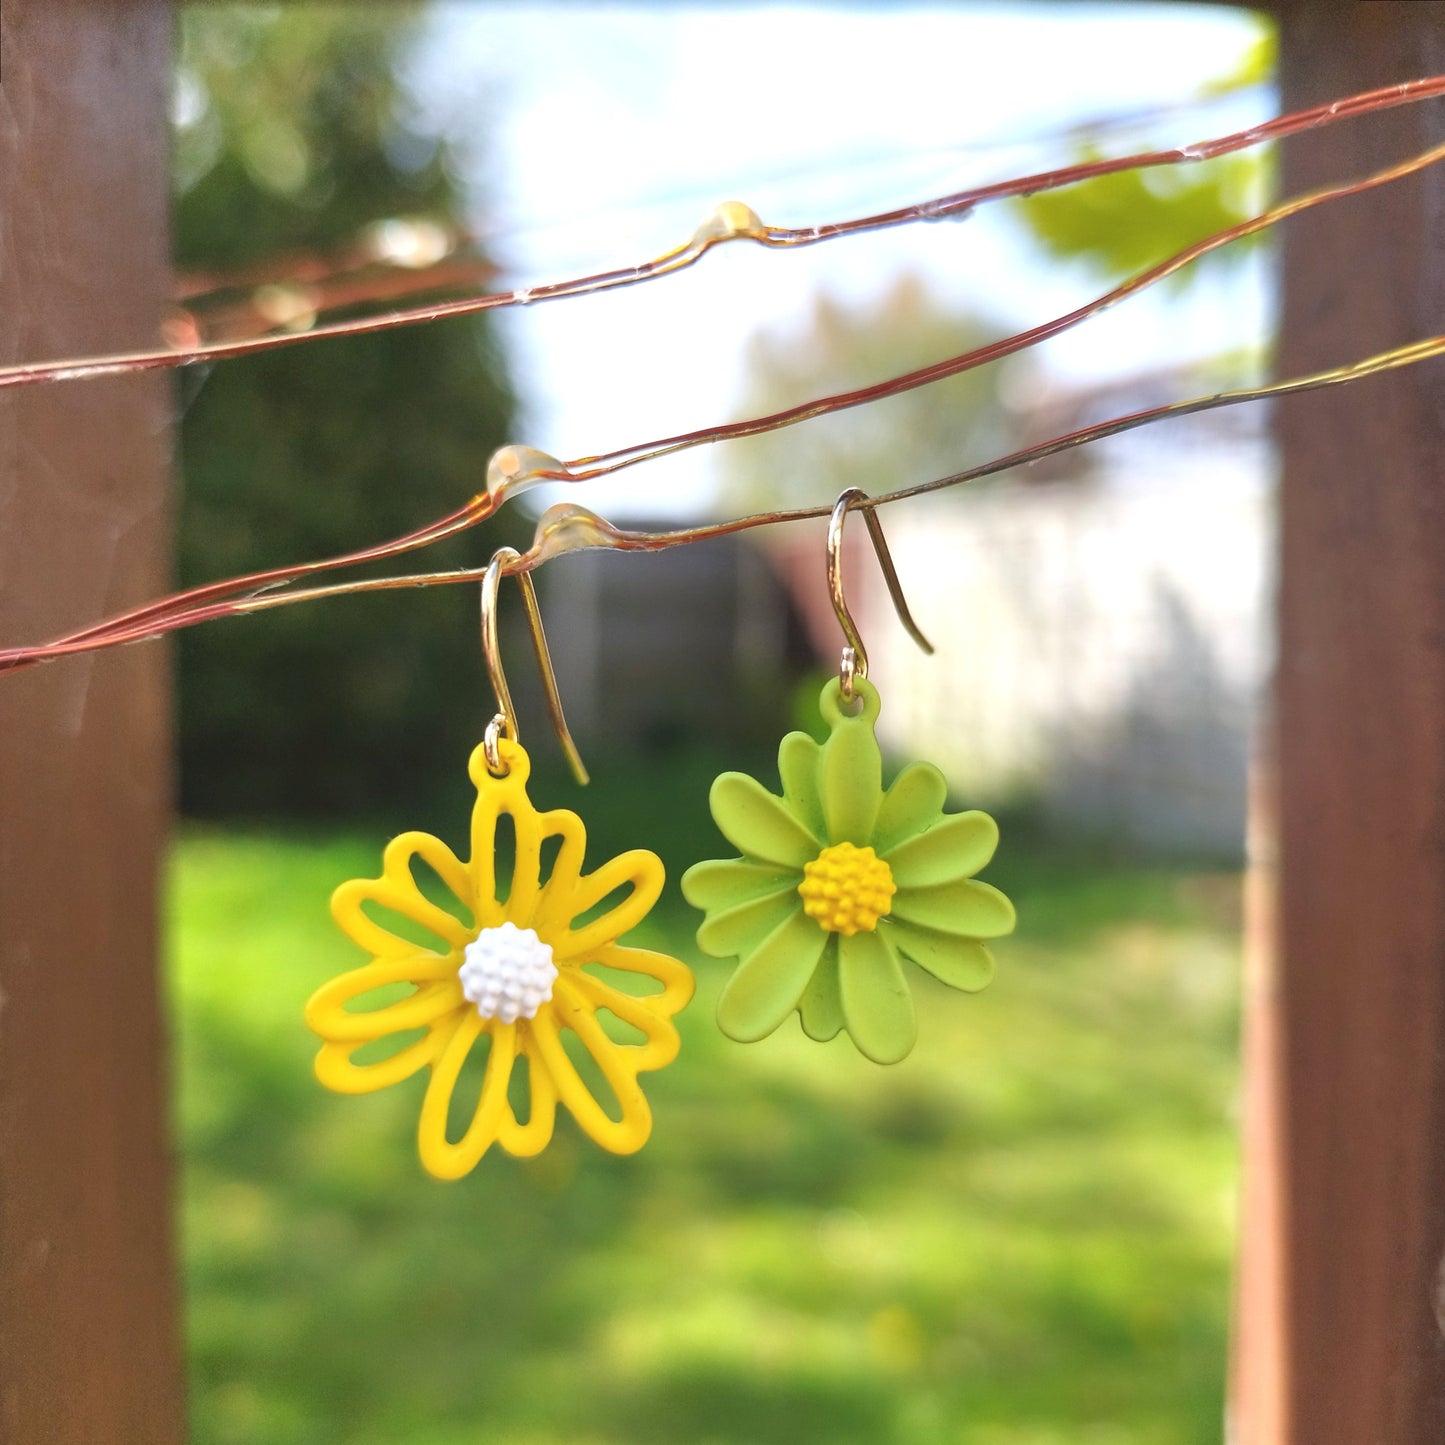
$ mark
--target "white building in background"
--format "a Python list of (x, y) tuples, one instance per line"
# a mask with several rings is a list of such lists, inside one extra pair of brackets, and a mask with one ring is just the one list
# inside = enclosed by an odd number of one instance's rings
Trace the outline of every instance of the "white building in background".
[(938, 651), (925, 657), (890, 618), (886, 590), (867, 558), (849, 590), (861, 590), (874, 677), (886, 691), (880, 733), (898, 754), (937, 761), (963, 801), (988, 806), (1031, 797), (1058, 824), (1116, 836), (1153, 847), (1238, 853), (1242, 847), (1248, 762), (1256, 713), (1271, 662), (1272, 461), (1266, 441), (1204, 435), (1197, 425), (1173, 423), (1150, 436), (1110, 445), (1097, 484), (1000, 485), (965, 496), (926, 498), (885, 513), (890, 544), (914, 614)]
[[(1165, 851), (1242, 853), (1248, 764), (1256, 713), (1271, 662), (1272, 459), (1267, 441), (1198, 422), (1178, 422), (1107, 445), (1089, 482), (1029, 482), (1027, 471), (985, 488), (926, 497), (885, 509), (884, 526), (911, 610), (938, 650), (925, 656), (899, 627), (859, 520), (848, 527), (844, 582), (883, 698), (879, 735), (895, 759), (928, 758), (946, 771), (958, 806), (1035, 806), (1057, 826)], [(542, 569), (543, 605), (569, 713), (584, 751), (643, 751), (689, 745), (769, 747), (789, 724), (811, 652), (819, 667), (834, 668), (843, 641), (825, 592), (825, 523), (817, 520), (653, 555), (586, 553)]]

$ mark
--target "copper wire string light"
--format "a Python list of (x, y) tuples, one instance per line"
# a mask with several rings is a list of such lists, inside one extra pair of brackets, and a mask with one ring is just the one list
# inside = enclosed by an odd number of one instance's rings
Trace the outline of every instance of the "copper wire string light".
[(653, 259), (576, 278), (266, 336), (181, 348), (19, 364), (0, 368), (0, 389), (103, 377), (214, 361), (326, 338), (360, 335), (393, 327), (590, 294), (649, 281), (689, 267), (719, 243), (743, 238), (771, 248), (804, 246), (869, 231), (963, 217), (987, 202), (1036, 193), (1123, 171), (1200, 162), (1388, 108), (1445, 95), (1445, 75), (1398, 83), (1283, 116), (1223, 136), (1182, 146), (1086, 162), (988, 184), (868, 216), (798, 228), (766, 226), (746, 205), (730, 201), (717, 208), (687, 242)]
[[(1442, 144), (1368, 176), (1286, 200), (1254, 217), (1205, 238), (1066, 314), (982, 347), (856, 390), (827, 396), (766, 416), (710, 427), (564, 462), (529, 447), (503, 447), (492, 457), (484, 490), (444, 516), (393, 539), (351, 553), (213, 582), (148, 603), (49, 642), (0, 650), (0, 671), (155, 637), (205, 621), (350, 593), (478, 580), (488, 569), (423, 572), (306, 587), (293, 584), (326, 572), (413, 552), (483, 522), (513, 496), (547, 481), (587, 481), (691, 447), (762, 433), (895, 395), (1024, 350), (1079, 324), (1213, 251), (1321, 204), (1358, 194), (1412, 174), (1445, 158)], [(1397, 85), (1284, 117), (1207, 143), (1078, 166), (994, 185), (870, 217), (797, 231), (764, 227), (750, 210), (733, 202), (721, 208), (692, 241), (648, 267), (628, 268), (632, 280), (646, 279), (692, 262), (718, 241), (746, 236), (769, 245), (801, 244), (931, 218), (1005, 195), (1019, 195), (1128, 168), (1204, 159), (1374, 110), (1445, 94), (1445, 75)], [(880, 494), (857, 504), (866, 509), (963, 483), (1156, 421), (1347, 382), (1435, 357), (1445, 348), (1445, 337), (1433, 337), (1309, 376), (1171, 403), (1089, 426), (959, 473)], [(651, 551), (764, 525), (828, 515), (829, 507), (775, 511), (666, 532), (631, 532), (618, 529), (584, 508), (565, 502), (544, 513), (529, 551), (498, 562), (499, 573), (528, 572), (549, 559), (585, 547)], [(113, 374), (341, 334), (336, 328), (319, 328), (303, 334), (253, 339), (233, 351), (150, 354), (0, 370), (0, 387)], [(368, 331), (460, 312), (441, 306), (344, 325)], [(520, 292), (455, 304), (476, 309), (519, 302)], [(582, 283), (556, 283), (547, 297), (584, 294)]]
[[(959, 472), (876, 495), (856, 504), (859, 510), (875, 508), (976, 481), (1094, 442), (1160, 422), (1250, 402), (1283, 397), (1345, 384), (1445, 355), (1444, 333), (1336, 368), (1257, 387), (1234, 389), (1149, 408), (1094, 424)], [(559, 503), (544, 513), (537, 523), (532, 547), (502, 568), (503, 575), (534, 570), (547, 561), (584, 549), (653, 552), (767, 526), (827, 517), (832, 505), (770, 511), (687, 528), (659, 531), (623, 530), (578, 504)], [(160, 622), (142, 622), (127, 630), (94, 635), (100, 628), (43, 646), (0, 651), (0, 673), (55, 658), (146, 640), (213, 618), (244, 615), (294, 603), (372, 592), (479, 582), (486, 568), (463, 568), (439, 572), (402, 574), (255, 595), (198, 609)]]

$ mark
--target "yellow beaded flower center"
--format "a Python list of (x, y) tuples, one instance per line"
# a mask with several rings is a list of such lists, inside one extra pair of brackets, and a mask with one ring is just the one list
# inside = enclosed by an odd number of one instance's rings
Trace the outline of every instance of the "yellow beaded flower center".
[(874, 931), (880, 918), (890, 912), (896, 887), (888, 863), (877, 857), (872, 846), (859, 848), (848, 841), (825, 848), (815, 860), (804, 864), (804, 877), (797, 890), (803, 900), (805, 912), (816, 920), (823, 930), (850, 936), (860, 931)]

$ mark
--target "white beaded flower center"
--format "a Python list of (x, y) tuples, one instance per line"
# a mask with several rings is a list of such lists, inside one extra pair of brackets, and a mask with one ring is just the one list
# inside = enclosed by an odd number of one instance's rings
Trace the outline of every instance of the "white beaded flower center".
[(497, 927), (486, 928), (464, 949), (464, 960), (458, 971), (464, 996), (475, 1005), (480, 1017), (508, 1023), (535, 1016), (541, 1005), (550, 1000), (558, 971), (553, 962), (553, 949), (531, 929), (519, 929), (509, 921)]

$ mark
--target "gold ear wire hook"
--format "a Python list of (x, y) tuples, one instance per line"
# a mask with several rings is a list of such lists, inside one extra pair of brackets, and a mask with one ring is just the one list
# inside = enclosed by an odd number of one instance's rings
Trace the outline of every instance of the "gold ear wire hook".
[[(846, 490), (839, 496), (830, 517), (827, 538), (827, 581), (832, 605), (846, 640), (840, 667), (840, 682), (843, 700), (851, 702), (855, 695), (854, 680), (867, 677), (868, 659), (859, 632), (846, 602), (842, 585), (841, 560), (844, 523), (848, 512), (858, 502), (868, 500), (868, 494), (855, 486)], [(878, 561), (900, 622), (925, 653), (932, 654), (934, 649), (911, 615), (875, 508), (862, 508), (863, 514)]]
[[(512, 547), (503, 547), (493, 555), (482, 578), (480, 603), (482, 649), (499, 710), (488, 725), (484, 735), (485, 758), (490, 771), (498, 777), (506, 773), (497, 744), (502, 735), (520, 742), (513, 702), (501, 663), (497, 623), (497, 598), (504, 565), (520, 559), (520, 554)], [(521, 587), (532, 643), (542, 677), (548, 714), (576, 781), (585, 786), (590, 780), (565, 720), (532, 578), (526, 570), (514, 574)]]

